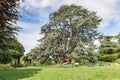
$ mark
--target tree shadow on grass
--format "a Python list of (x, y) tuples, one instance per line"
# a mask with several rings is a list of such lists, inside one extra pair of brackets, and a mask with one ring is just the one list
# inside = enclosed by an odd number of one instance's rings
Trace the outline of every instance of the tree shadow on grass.
[(42, 70), (40, 69), (36, 68), (38, 69), (34, 68), (36, 69), (32, 68), (17, 68), (15, 69), (10, 69), (4, 70), (0, 70), (0, 80), (18, 80), (26, 78), (28, 78), (35, 75), (36, 74), (40, 71)]

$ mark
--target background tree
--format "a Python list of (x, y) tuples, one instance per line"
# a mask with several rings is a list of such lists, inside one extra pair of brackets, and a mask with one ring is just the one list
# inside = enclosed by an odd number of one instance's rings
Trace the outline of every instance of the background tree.
[[(57, 62), (61, 62), (65, 60), (66, 58), (73, 59), (73, 56), (71, 55), (74, 51), (74, 55), (75, 54), (81, 58), (83, 58), (79, 56), (82, 54), (83, 54), (87, 55), (87, 59), (93, 55), (89, 56), (91, 54), (93, 54), (94, 50), (94, 44), (93, 47), (92, 47), (88, 45), (93, 44), (93, 40), (94, 40), (98, 37), (99, 33), (97, 31), (97, 26), (101, 21), (102, 20), (98, 17), (97, 17), (95, 12), (93, 12), (89, 11), (81, 6), (72, 5), (68, 6), (69, 5), (63, 5), (56, 11), (50, 14), (49, 18), (50, 20), (50, 22), (46, 24), (41, 27), (41, 34), (45, 35), (44, 36), (43, 38), (39, 40), (40, 42), (40, 49), (43, 49), (40, 52), (40, 54), (44, 54), (44, 57), (47, 57), (48, 60), (51, 55)], [(81, 49), (80, 50), (80, 51), (77, 50)], [(89, 49), (92, 48), (93, 48), (93, 49)]]
[[(9, 27), (12, 29), (10, 34), (7, 35), (2, 35), (3, 37), (1, 37), (1, 39), (0, 39), (0, 59), (2, 60), (0, 61), (1, 63), (7, 63), (11, 61), (12, 56), (10, 55), (8, 50), (11, 49), (11, 39), (12, 41), (15, 40), (16, 38), (14, 34), (16, 34), (16, 31), (18, 31), (19, 27), (16, 26), (13, 26), (13, 25), (9, 25)], [(12, 30), (15, 30), (15, 31), (12, 31)], [(3, 38), (4, 37), (4, 38)]]
[(18, 21), (19, 14), (18, 10), (19, 6), (19, 1), (21, 0), (1, 0), (0, 3), (0, 19), (1, 17), (0, 22), (0, 38), (1, 36), (0, 41), (1, 41), (12, 36), (13, 33), (14, 35), (14, 31), (17, 29), (12, 27), (11, 28), (12, 23), (16, 23), (17, 19)]
[(118, 42), (120, 45), (120, 31), (117, 36)]
[(116, 38), (116, 36), (102, 36), (101, 44), (99, 50), (99, 60), (108, 62), (112, 62), (119, 58), (119, 48), (118, 43), (114, 40), (118, 40)]
[[(12, 38), (7, 41), (3, 43), (0, 44), (4, 44), (4, 46), (1, 47), (2, 51), (1, 49), (0, 58), (0, 63), (4, 63), (4, 64), (8, 63), (12, 61), (12, 59), (17, 59), (18, 63), (17, 61), (18, 65), (20, 62), (20, 57), (24, 55), (24, 51), (25, 51), (23, 46), (17, 39), (13, 38)], [(7, 45), (5, 45), (5, 44), (6, 44)]]
[(32, 48), (34, 49), (31, 49), (29, 53), (25, 56), (25, 61), (27, 65), (34, 65), (34, 66), (38, 64), (36, 63), (39, 56), (38, 54), (37, 56), (38, 49), (36, 48)]
[(118, 41), (118, 51), (120, 54), (120, 31), (116, 37), (118, 39), (117, 43)]
[(16, 39), (15, 39), (11, 40), (11, 42), (10, 46), (11, 46), (8, 51), (9, 51), (9, 52), (14, 59), (17, 59), (17, 62), (15, 61), (15, 65), (17, 63), (19, 65), (20, 63), (20, 57), (24, 55), (24, 50), (25, 52), (23, 45)]
[(116, 42), (115, 42), (111, 40), (115, 37), (113, 36), (102, 36), (101, 44), (100, 48), (100, 52), (98, 53), (103, 54), (113, 54), (117, 52), (118, 48), (118, 46)]
[(18, 26), (14, 26), (13, 23), (16, 23), (17, 19), (18, 21), (19, 16), (18, 7), (19, 9), (20, 0), (1, 0), (0, 3), (0, 57), (1, 61), (6, 58), (6, 60), (2, 62), (5, 63), (6, 63), (10, 61), (10, 56), (7, 51), (9, 48), (10, 50), (9, 44), (10, 46), (9, 40), (14, 39), (15, 39), (15, 35), (16, 33), (19, 29), (19, 28)]

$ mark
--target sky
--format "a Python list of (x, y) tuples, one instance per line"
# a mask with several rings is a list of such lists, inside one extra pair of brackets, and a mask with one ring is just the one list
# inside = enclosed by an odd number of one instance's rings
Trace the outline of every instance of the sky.
[(49, 14), (55, 11), (62, 5), (69, 5), (74, 4), (79, 6), (80, 5), (86, 8), (90, 11), (94, 11), (97, 12), (97, 17), (98, 15), (101, 19), (102, 17), (102, 21), (100, 25), (98, 25), (98, 30), (105, 35), (117, 35), (120, 30), (120, 0), (26, 0), (23, 2), (21, 2), (20, 9), (19, 8), (20, 15), (23, 17), (20, 17), (17, 23), (18, 26), (22, 27), (22, 28), (19, 33), (17, 37), (18, 37), (18, 40), (22, 43), (25, 48), (25, 54), (29, 52), (30, 50), (31, 49), (37, 46), (38, 44), (37, 40), (38, 40), (44, 36), (40, 34), (40, 30), (41, 26), (49, 21)]

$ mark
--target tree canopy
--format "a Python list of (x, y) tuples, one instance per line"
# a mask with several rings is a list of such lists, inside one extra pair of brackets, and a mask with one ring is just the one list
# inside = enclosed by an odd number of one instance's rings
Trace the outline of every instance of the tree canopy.
[(45, 24), (41, 27), (41, 34), (45, 35), (44, 36), (43, 38), (39, 40), (40, 44), (39, 47), (39, 51), (37, 52), (39, 56), (43, 56), (45, 61), (44, 62), (48, 60), (46, 59), (50, 59), (50, 57), (56, 61), (57, 62), (61, 62), (65, 60), (63, 59), (74, 59), (80, 62), (81, 60), (79, 59), (85, 59), (91, 61), (89, 62), (94, 62), (95, 58), (94, 56), (95, 56), (94, 52), (95, 46), (93, 43), (93, 42), (99, 35), (98, 31), (97, 30), (97, 26), (100, 24), (101, 20), (96, 14), (96, 13), (92, 11), (88, 11), (88, 10), (81, 6), (71, 5), (62, 5), (58, 10), (50, 14), (49, 19), (49, 23)]
[[(18, 11), (20, 3), (21, 0), (1, 0), (0, 3), (0, 59), (3, 60), (3, 58), (5, 62), (2, 63), (6, 63), (10, 61), (11, 60), (11, 56), (9, 52), (10, 48), (12, 51), (11, 47), (14, 47), (14, 45), (11, 45), (11, 41), (14, 41), (12, 42), (16, 41), (16, 37), (15, 37), (17, 33), (18, 30), (19, 32), (20, 27), (13, 25), (16, 24), (17, 21), (20, 16), (19, 15), (19, 11)], [(18, 40), (17, 42), (19, 43)], [(19, 45), (21, 45), (20, 43)]]
[(16, 23), (17, 19), (18, 21), (19, 15), (18, 9), (19, 7), (19, 1), (21, 0), (1, 0), (0, 3), (0, 19), (1, 17), (0, 22), (0, 38), (1, 36), (0, 41), (12, 36), (15, 32), (15, 31), (19, 30), (15, 27), (11, 25), (14, 25), (11, 23)]

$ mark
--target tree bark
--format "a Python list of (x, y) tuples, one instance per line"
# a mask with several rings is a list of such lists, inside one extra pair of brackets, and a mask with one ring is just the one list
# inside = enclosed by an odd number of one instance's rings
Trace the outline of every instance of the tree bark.
[(73, 27), (71, 22), (71, 18), (69, 19), (70, 21), (70, 27), (69, 25), (70, 29), (70, 40), (72, 40), (73, 34)]
[(18, 66), (20, 63), (20, 58), (18, 58)]

